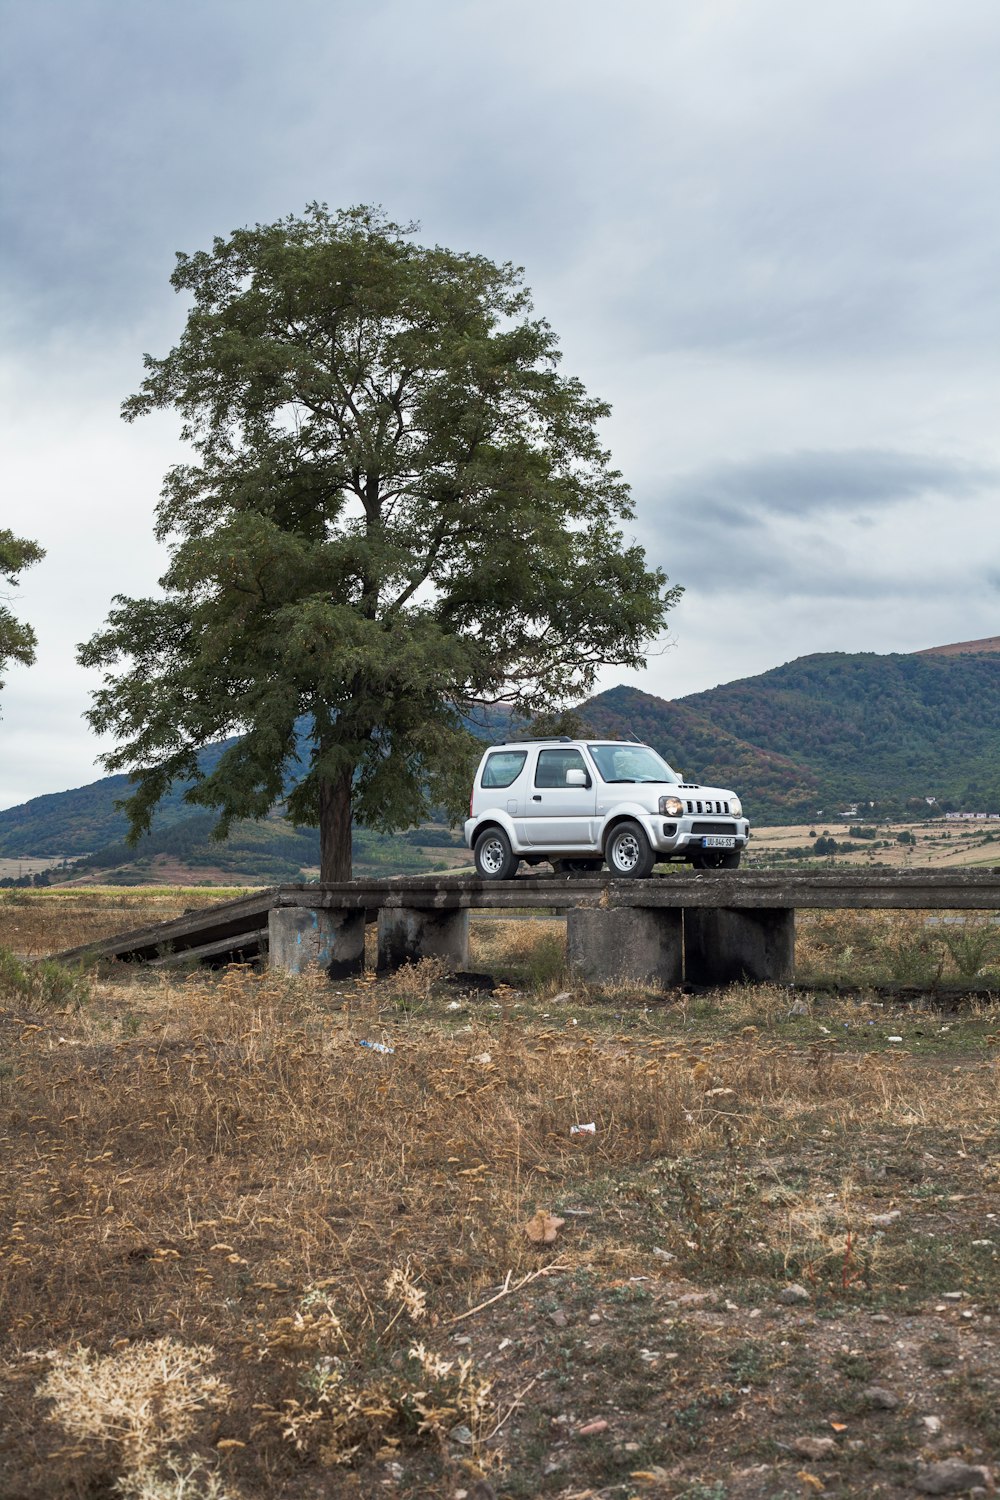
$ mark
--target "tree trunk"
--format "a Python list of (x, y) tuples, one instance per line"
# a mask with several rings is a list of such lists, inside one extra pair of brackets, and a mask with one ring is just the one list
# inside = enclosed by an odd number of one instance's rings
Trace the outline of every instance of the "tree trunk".
[(322, 780), (319, 785), (319, 817), (321, 858), (320, 883), (348, 881), (352, 878), (352, 774), (346, 771), (334, 780)]

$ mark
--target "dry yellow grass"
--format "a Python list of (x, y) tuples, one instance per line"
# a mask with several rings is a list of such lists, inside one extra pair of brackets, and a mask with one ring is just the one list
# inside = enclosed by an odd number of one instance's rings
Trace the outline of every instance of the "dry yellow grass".
[(217, 903), (244, 894), (243, 889), (162, 886), (129, 888), (65, 887), (41, 891), (11, 889), (0, 891), (0, 945), (23, 957), (34, 958), (181, 915), (187, 910)]
[[(810, 862), (840, 868), (863, 867), (871, 863), (901, 869), (920, 868), (943, 869), (1000, 865), (1000, 824), (985, 821), (968, 823), (950, 822), (943, 819), (918, 822), (894, 822), (877, 825), (874, 840), (851, 838), (849, 819), (828, 821), (822, 818), (809, 824), (753, 827), (748, 863), (767, 862), (769, 857), (802, 850)], [(831, 837), (839, 844), (852, 844), (852, 850), (828, 856), (816, 856), (811, 849), (819, 836)], [(906, 842), (899, 842), (899, 834), (905, 835)]]
[[(764, 1288), (794, 1276), (828, 1299), (885, 1297), (922, 1276), (909, 1243), (893, 1244), (868, 1221), (885, 1204), (872, 1161), (962, 1139), (956, 1174), (970, 1207), (996, 1186), (997, 1071), (987, 1057), (930, 1075), (910, 1058), (786, 1040), (769, 1026), (789, 1010), (784, 992), (744, 988), (717, 1002), (724, 1024), (699, 1032), (689, 1003), (625, 1028), (596, 997), (546, 1021), (530, 997), (518, 1011), (506, 990), (453, 1011), (439, 965), (425, 963), (391, 978), (338, 985), (236, 969), (181, 978), (140, 972), (93, 982), (80, 1009), (31, 1010), (16, 992), (0, 998), (0, 1322), (4, 1331), (0, 1394), (9, 1436), (0, 1451), (0, 1492), (25, 1497), (106, 1493), (113, 1482), (141, 1498), (372, 1493), (399, 1459), (415, 1494), (448, 1494), (477, 1472), (504, 1471), (507, 1493), (528, 1495), (535, 1470), (518, 1447), (524, 1389), (535, 1408), (557, 1357), (541, 1337), (537, 1356), (480, 1363), (454, 1337), (492, 1326), (517, 1348), (524, 1321), (546, 1324), (548, 1288), (628, 1317), (635, 1300), (722, 1281)], [(477, 924), (475, 964), (521, 966), (550, 995), (559, 978), (558, 945), (550, 924)], [(86, 1388), (88, 1370), (126, 1403), (106, 1424), (74, 1389)], [(540, 1208), (565, 1220), (553, 1245), (533, 1245), (524, 1227)], [(178, 1372), (143, 1417), (139, 1393), (172, 1358)], [(717, 1354), (691, 1360), (690, 1380), (718, 1381)], [(618, 1337), (656, 1341), (643, 1321)], [(359, 1040), (383, 1041), (391, 1053), (361, 1049)], [(594, 1134), (571, 1135), (571, 1125), (593, 1122)], [(128, 1407), (129, 1358), (137, 1410)]]

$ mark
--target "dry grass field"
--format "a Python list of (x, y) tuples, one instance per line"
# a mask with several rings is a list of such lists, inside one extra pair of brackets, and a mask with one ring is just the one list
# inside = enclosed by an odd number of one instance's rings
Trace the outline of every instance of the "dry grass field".
[[(768, 863), (775, 855), (823, 867), (862, 866), (872, 863), (901, 869), (916, 868), (946, 869), (1000, 865), (1000, 824), (986, 821), (965, 823), (941, 820), (913, 823), (898, 822), (878, 825), (871, 839), (852, 838), (849, 823), (838, 821), (831, 823), (821, 820), (808, 824), (753, 828), (747, 859), (750, 864)], [(817, 838), (825, 836), (844, 846), (831, 855), (816, 856), (812, 850)]]
[[(561, 923), (474, 922), (473, 967), (494, 981), (450, 981), (434, 962), (344, 985), (235, 969), (173, 976), (136, 969), (77, 976), (15, 960), (182, 909), (215, 892), (2, 893), (0, 904), (0, 1422), (0, 1494), (6, 1499), (261, 1500), (265, 1497), (683, 1497), (688, 1500), (786, 1500), (805, 1495), (910, 1497), (936, 1481), (981, 1487), (1000, 1444), (1000, 1073), (999, 957), (991, 922), (928, 927), (919, 916), (806, 915), (799, 930), (802, 966), (852, 980), (850, 993), (749, 987), (711, 994), (587, 991), (565, 981)], [(876, 982), (931, 972), (985, 986), (959, 1009), (879, 1000)]]

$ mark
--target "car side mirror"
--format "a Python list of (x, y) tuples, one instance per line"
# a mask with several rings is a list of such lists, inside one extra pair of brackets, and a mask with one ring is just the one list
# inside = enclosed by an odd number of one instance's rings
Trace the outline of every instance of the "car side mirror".
[(577, 768), (568, 769), (565, 776), (565, 783), (567, 786), (584, 787), (588, 784), (587, 776), (584, 770)]

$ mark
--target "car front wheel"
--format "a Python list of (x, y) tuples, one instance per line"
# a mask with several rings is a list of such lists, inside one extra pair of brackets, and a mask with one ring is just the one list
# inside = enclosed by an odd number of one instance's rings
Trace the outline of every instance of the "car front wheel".
[(474, 857), (477, 871), (481, 878), (491, 880), (505, 880), (513, 878), (520, 862), (518, 857), (514, 854), (506, 834), (499, 828), (492, 828), (483, 833), (475, 842)]
[(655, 861), (655, 855), (642, 828), (638, 823), (627, 821), (615, 827), (605, 846), (605, 858), (612, 875), (619, 878), (644, 879), (651, 874)]

